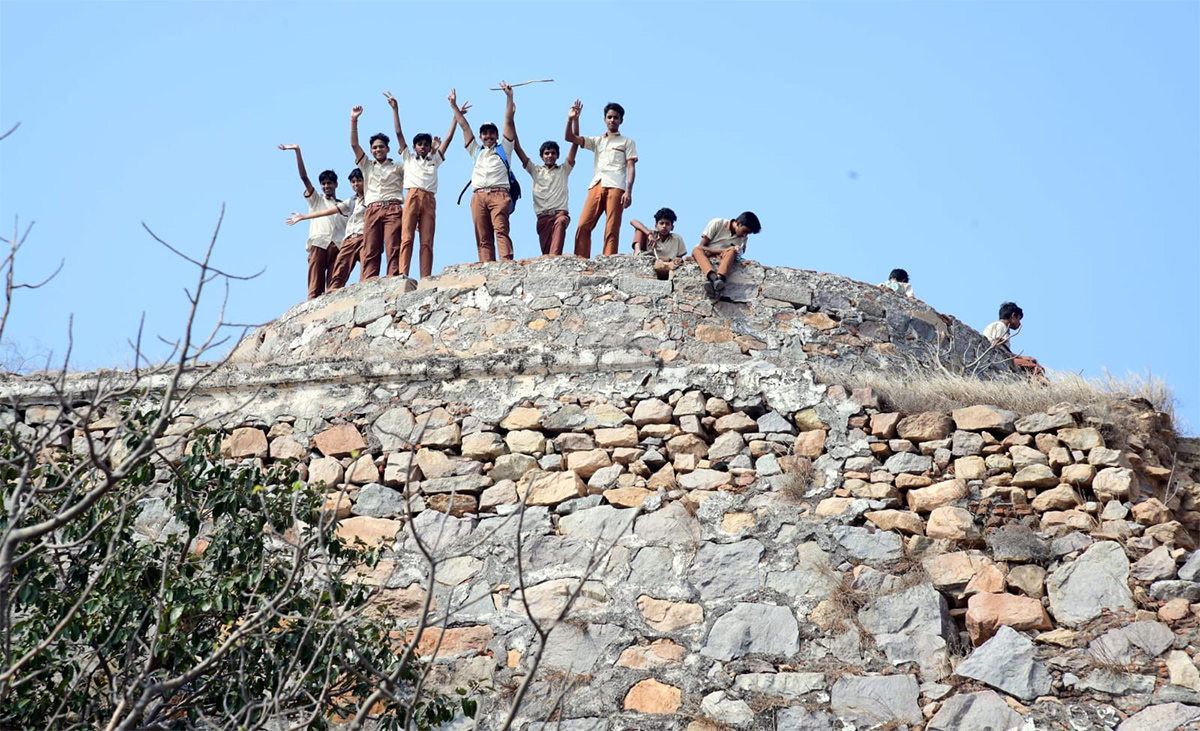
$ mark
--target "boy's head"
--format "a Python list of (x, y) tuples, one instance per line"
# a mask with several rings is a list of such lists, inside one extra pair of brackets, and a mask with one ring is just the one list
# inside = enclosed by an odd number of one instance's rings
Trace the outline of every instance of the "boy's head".
[(385, 133), (378, 133), (370, 137), (370, 150), (375, 159), (380, 162), (385, 161), (390, 150), (390, 139)]
[(499, 135), (497, 126), (491, 122), (484, 122), (479, 129), (479, 135), (481, 143), (488, 148), (496, 145)]
[(335, 196), (338, 180), (336, 173), (332, 170), (325, 170), (319, 174), (319, 183), (324, 194), (329, 197)]
[(544, 164), (548, 166), (554, 166), (557, 162), (560, 153), (560, 149), (558, 143), (551, 140), (542, 143), (540, 150), (540, 156)]
[(413, 146), (417, 154), (423, 157), (429, 155), (432, 149), (432, 136), (428, 133), (419, 133), (413, 137)]
[(1023, 310), (1016, 304), (1012, 302), (1004, 302), (999, 309), (999, 320), (1003, 322), (1011, 329), (1019, 329), (1023, 315)]
[(746, 236), (750, 234), (758, 234), (761, 230), (761, 225), (757, 216), (752, 212), (746, 211), (741, 214), (732, 221), (731, 229), (736, 236)]
[(897, 268), (898, 269), (893, 269), (889, 275), (889, 279), (905, 283), (909, 283), (909, 276), (906, 270)]
[(664, 238), (670, 235), (673, 230), (678, 217), (673, 210), (664, 206), (654, 213), (656, 231)]
[(355, 167), (348, 176), (348, 179), (352, 189), (356, 195), (360, 196), (363, 194), (364, 184), (364, 178), (360, 169)]
[(617, 132), (622, 123), (625, 112), (624, 108), (619, 103), (611, 102), (604, 107), (604, 117), (607, 128), (609, 132)]

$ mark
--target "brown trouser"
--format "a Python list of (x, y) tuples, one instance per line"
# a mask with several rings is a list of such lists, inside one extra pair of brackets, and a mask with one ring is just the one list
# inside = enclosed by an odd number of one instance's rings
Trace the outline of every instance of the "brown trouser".
[[(739, 251), (737, 247), (729, 247), (719, 254), (719, 258), (720, 262), (717, 271), (719, 275), (727, 277), (737, 259)], [(701, 246), (697, 246), (693, 252), (693, 256), (702, 272), (707, 277), (713, 270), (709, 255), (705, 252)]]
[(564, 248), (566, 234), (570, 221), (569, 213), (564, 210), (558, 210), (538, 214), (536, 228), (539, 238), (539, 244), (543, 255), (561, 256)]
[(436, 201), (434, 193), (421, 189), (410, 188), (406, 196), (402, 223), (399, 256), (400, 273), (404, 276), (408, 276), (414, 241), (419, 227), (420, 241), (419, 262), (420, 278), (432, 276), (433, 257), (433, 246), (436, 223)]
[(473, 193), (471, 205), (480, 262), (497, 261), (497, 248), (500, 260), (513, 261), (513, 248), (509, 234), (510, 194), (507, 189), (492, 188), (477, 190)]
[[(344, 287), (348, 281), (355, 263), (362, 256), (364, 235), (360, 234), (345, 239), (340, 247), (329, 278), (328, 289), (332, 291)], [(360, 266), (360, 282), (362, 279), (362, 270)]]
[(599, 183), (589, 189), (577, 228), (575, 239), (575, 255), (587, 258), (591, 256), (591, 235), (602, 213), (606, 216), (603, 255), (615, 255), (619, 251), (619, 231), (623, 213), (621, 202), (624, 189), (603, 187)]
[(398, 259), (402, 224), (402, 201), (394, 200), (380, 201), (368, 205), (364, 218), (364, 240), (361, 261), (362, 268), (360, 282), (379, 276), (383, 254), (386, 247), (388, 274), (399, 273), (399, 263)]
[(308, 300), (313, 299), (323, 294), (326, 290), (326, 283), (331, 277), (334, 263), (338, 255), (338, 247), (331, 242), (327, 248), (321, 248), (314, 246), (310, 247), (308, 253)]

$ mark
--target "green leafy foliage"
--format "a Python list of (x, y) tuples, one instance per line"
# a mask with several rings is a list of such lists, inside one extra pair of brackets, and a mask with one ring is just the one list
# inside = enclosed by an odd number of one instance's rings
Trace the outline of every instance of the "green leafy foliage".
[[(357, 567), (375, 565), (379, 551), (348, 545), (337, 536), (333, 521), (321, 513), (323, 493), (302, 483), (293, 468), (234, 462), (220, 458), (216, 436), (199, 438), (181, 463), (169, 468), (146, 461), (81, 514), (33, 545), (19, 545), (9, 570), (6, 678), (0, 684), (0, 728), (259, 728), (279, 721), (310, 728), (326, 728), (332, 718), (346, 718), (378, 688), (385, 692), (372, 710), (384, 728), (432, 728), (453, 718), (458, 707), (473, 717), (475, 701), (432, 693), (411, 697), (424, 665), (406, 647), (393, 619), (383, 610), (368, 606), (371, 588), (354, 579)], [(39, 462), (7, 431), (0, 438), (0, 471), (5, 497), (10, 499), (23, 479), (38, 485), (36, 505), (16, 514), (7, 498), (0, 510), (0, 531), (38, 523), (65, 510), (104, 475), (65, 451)], [(153, 413), (127, 421), (126, 449), (137, 445)], [(140, 518), (154, 508), (161, 519), (152, 530)]]

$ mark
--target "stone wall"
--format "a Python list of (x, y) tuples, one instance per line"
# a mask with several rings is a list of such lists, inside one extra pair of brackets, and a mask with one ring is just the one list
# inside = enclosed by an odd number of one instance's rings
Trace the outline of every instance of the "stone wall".
[[(835, 360), (866, 368), (979, 367), (984, 376), (1001, 372), (978, 333), (907, 298), (838, 277), (748, 265), (730, 284), (731, 303), (707, 300), (693, 266), (658, 281), (644, 261), (620, 257), (456, 267), (410, 291), (396, 281), (368, 282), (302, 305), (245, 339), (228, 367), (198, 375), (204, 386), (163, 443), (165, 458), (179, 459), (196, 424), (218, 427), (227, 459), (296, 462), (309, 482), (323, 483), (344, 537), (395, 542), (371, 577), (392, 607), (411, 607), (426, 578), (412, 540), (419, 534), (445, 559), (435, 579), (437, 609), (453, 613), (436, 661), (442, 683), (511, 688), (525, 676), (534, 639), (524, 603), (538, 619), (554, 615), (569, 592), (581, 590), (567, 621), (554, 630), (519, 726), (545, 729), (906, 728), (1173, 728), (1200, 720), (1200, 672), (1193, 661), (1200, 597), (1200, 497), (1191, 442), (1165, 452), (1163, 415), (1131, 405), (1123, 426), (1089, 421), (1068, 403), (1041, 414), (1017, 414), (981, 404), (945, 413), (887, 414), (873, 394), (815, 382), (812, 361)], [(7, 382), (0, 389), (20, 430), (54, 429), (58, 416), (37, 379)], [(173, 529), (158, 497), (146, 500), (137, 527), (150, 539)], [(71, 448), (82, 449), (84, 429), (103, 440), (117, 424), (99, 411), (90, 424), (75, 424)], [(564, 683), (575, 684), (563, 709), (552, 706)], [(504, 695), (481, 705), (493, 724)], [(515, 570), (518, 559), (525, 568), (525, 596)], [(70, 381), (85, 398), (87, 378)], [(525, 551), (517, 555), (518, 516)]]

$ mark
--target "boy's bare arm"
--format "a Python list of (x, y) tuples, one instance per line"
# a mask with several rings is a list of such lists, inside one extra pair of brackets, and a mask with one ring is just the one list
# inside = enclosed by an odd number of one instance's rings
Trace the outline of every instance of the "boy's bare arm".
[(630, 225), (637, 230), (648, 236), (654, 236), (656, 232), (654, 232), (637, 219), (630, 219)]
[(452, 140), (458, 124), (456, 116), (452, 116), (450, 128), (444, 140), (438, 145), (435, 141), (435, 146), (442, 158), (445, 159), (445, 154)]
[(582, 108), (581, 100), (576, 99), (568, 113), (568, 118), (564, 138), (566, 142), (578, 145), (582, 145), (582, 139), (578, 134), (579, 127), (578, 122), (578, 118)]
[(353, 152), (354, 152), (356, 165), (364, 157), (364, 153), (359, 143), (357, 126), (358, 120), (364, 108), (360, 105), (352, 108), (350, 139)]
[(289, 218), (285, 219), (286, 224), (291, 226), (301, 221), (310, 220), (321, 217), (330, 216), (342, 212), (336, 207), (331, 208), (306, 214), (301, 214), (297, 212), (293, 212)]
[(515, 140), (516, 135), (515, 126), (515, 103), (513, 95), (513, 87), (502, 80), (500, 84), (501, 89), (505, 92), (507, 99), (506, 99), (505, 122), (503, 132), (504, 139)]
[(472, 106), (468, 103), (464, 103), (461, 108), (457, 105), (456, 91), (453, 87), (448, 97), (451, 106), (454, 111), (456, 121), (463, 131), (464, 141), (464, 147), (469, 147), (471, 143), (475, 138), (466, 120), (465, 113)]
[(632, 190), (635, 179), (635, 166), (636, 160), (627, 160), (627, 187), (621, 197), (622, 207), (627, 208), (632, 204)]
[(513, 137), (514, 151), (517, 155), (523, 167), (529, 165), (530, 159), (520, 144), (519, 137)]
[(314, 190), (310, 180), (307, 175), (301, 151), (298, 145), (292, 144), (281, 144), (278, 146), (280, 150), (295, 150), (299, 175), (305, 187), (304, 195), (306, 198), (312, 195)]
[(401, 155), (408, 146), (404, 137), (398, 113), (398, 103), (389, 90), (383, 93), (392, 111), (393, 120), (395, 133), (397, 138), (397, 153)]

